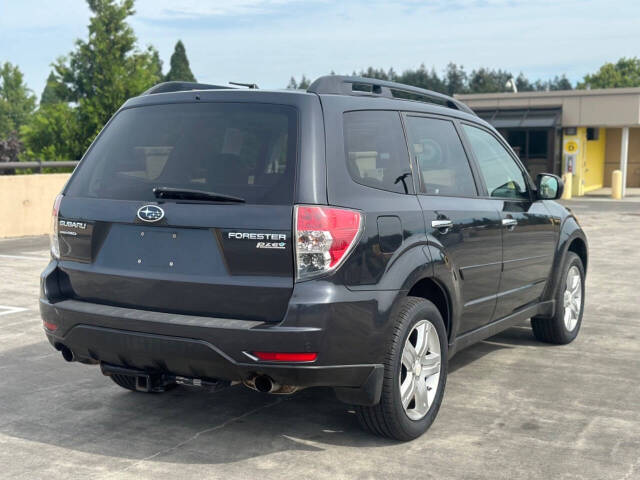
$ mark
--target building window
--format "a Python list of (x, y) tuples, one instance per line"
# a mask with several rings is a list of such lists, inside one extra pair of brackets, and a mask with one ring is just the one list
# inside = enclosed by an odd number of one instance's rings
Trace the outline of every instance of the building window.
[(543, 130), (525, 129), (506, 130), (507, 135), (505, 135), (509, 143), (521, 160), (525, 161), (531, 159), (547, 158), (549, 145), (548, 132), (547, 128)]
[(597, 141), (599, 138), (599, 128), (589, 127), (586, 130), (587, 141)]
[(536, 158), (547, 157), (548, 149), (548, 136), (547, 131), (533, 131), (533, 130), (529, 132), (528, 158)]
[(526, 130), (509, 130), (507, 136), (508, 142), (515, 152), (521, 159), (526, 157)]

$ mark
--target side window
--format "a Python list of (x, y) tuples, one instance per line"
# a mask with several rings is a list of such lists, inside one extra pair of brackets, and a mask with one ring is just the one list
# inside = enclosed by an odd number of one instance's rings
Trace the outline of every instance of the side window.
[(430, 195), (465, 196), (475, 196), (477, 192), (469, 163), (456, 129), (451, 121), (429, 118), (408, 116), (407, 121), (407, 132), (411, 155), (416, 159), (420, 174), (420, 186), (421, 192)]
[(489, 195), (493, 197), (508, 198), (528, 198), (527, 184), (523, 173), (509, 153), (494, 136), (479, 128), (467, 125), (462, 126), (468, 138), (478, 163), (479, 168), (486, 184)]
[(345, 153), (348, 171), (355, 182), (374, 188), (400, 193), (413, 193), (411, 170), (403, 131), (398, 113), (390, 111), (358, 111), (344, 113), (344, 127)]

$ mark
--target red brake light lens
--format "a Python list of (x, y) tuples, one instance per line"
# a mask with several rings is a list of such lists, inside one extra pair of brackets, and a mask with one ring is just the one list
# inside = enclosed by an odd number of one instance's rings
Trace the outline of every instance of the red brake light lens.
[(295, 362), (311, 362), (317, 360), (317, 353), (296, 353), (274, 352), (252, 352), (254, 356), (263, 361)]
[(309, 278), (332, 270), (338, 267), (355, 244), (362, 227), (362, 214), (358, 211), (340, 208), (315, 206), (296, 206), (296, 249), (297, 279)]

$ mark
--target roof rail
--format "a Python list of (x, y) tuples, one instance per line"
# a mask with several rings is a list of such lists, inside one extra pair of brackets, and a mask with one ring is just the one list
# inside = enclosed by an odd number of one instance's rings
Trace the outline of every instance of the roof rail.
[[(353, 76), (328, 75), (317, 78), (308, 88), (307, 92), (319, 94), (364, 95), (410, 100), (414, 100), (443, 105), (449, 108), (456, 109), (471, 114), (476, 115), (467, 105), (452, 97), (433, 91), (394, 82), (363, 77)], [(427, 100), (419, 100), (411, 98), (406, 98), (394, 96), (393, 91), (400, 92), (425, 98)], [(356, 89), (358, 87), (362, 88), (363, 86), (368, 87), (366, 90)]]
[(160, 83), (150, 88), (141, 94), (144, 95), (149, 95), (153, 94), (174, 92), (196, 90), (226, 89), (232, 89), (234, 87), (213, 85), (194, 82), (172, 81)]

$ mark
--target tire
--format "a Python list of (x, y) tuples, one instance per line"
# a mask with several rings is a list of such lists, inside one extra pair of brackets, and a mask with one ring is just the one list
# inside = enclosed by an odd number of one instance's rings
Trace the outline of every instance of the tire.
[[(542, 342), (557, 344), (567, 344), (573, 341), (577, 336), (581, 326), (584, 308), (585, 292), (585, 278), (584, 267), (579, 256), (572, 252), (568, 251), (562, 268), (561, 275), (555, 294), (556, 307), (554, 316), (550, 318), (535, 317), (531, 319), (531, 325), (535, 338)], [(569, 285), (577, 273), (580, 282), (579, 289)], [(565, 302), (567, 291), (571, 299)], [(579, 299), (575, 296), (572, 292), (579, 292)], [(572, 317), (567, 322), (567, 316)]]
[[(447, 334), (442, 317), (434, 304), (424, 299), (415, 297), (405, 297), (393, 318), (394, 328), (387, 350), (384, 362), (384, 378), (380, 402), (374, 406), (356, 406), (356, 413), (360, 423), (365, 429), (377, 435), (407, 442), (418, 437), (428, 430), (436, 417), (443, 398), (447, 374)], [(416, 358), (405, 352), (407, 342), (419, 349), (418, 338), (425, 338), (424, 342), (430, 343), (423, 348), (424, 355), (418, 356), (421, 360), (410, 373), (405, 365), (411, 359)], [(412, 383), (416, 386), (412, 400), (404, 407), (401, 396), (401, 388)], [(439, 347), (439, 361), (437, 357), (437, 347)], [(417, 400), (426, 398), (425, 403)], [(427, 332), (420, 337), (420, 331)], [(410, 398), (412, 394), (407, 394), (405, 398)], [(412, 390), (404, 388), (405, 393)], [(437, 332), (437, 338), (432, 334)]]
[(120, 374), (113, 374), (108, 376), (112, 381), (122, 388), (132, 391), (142, 393), (162, 393), (171, 390), (177, 386), (176, 384), (172, 383), (164, 385), (160, 388), (155, 388), (147, 392), (140, 390), (136, 390), (136, 377), (132, 375)]

